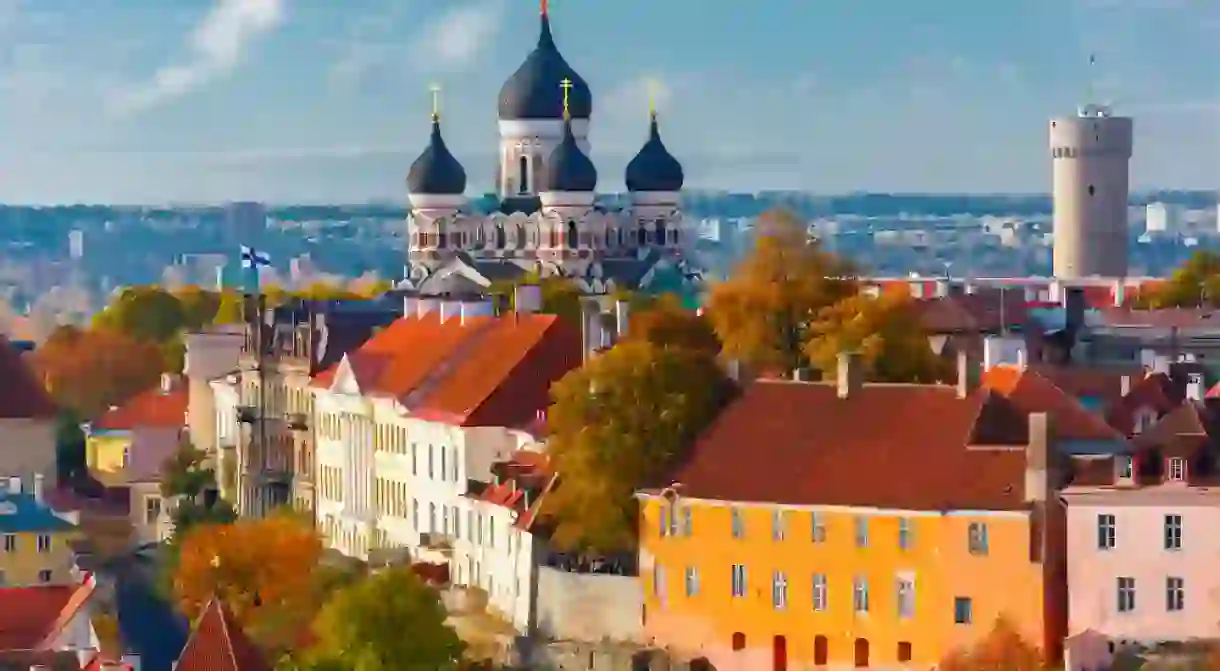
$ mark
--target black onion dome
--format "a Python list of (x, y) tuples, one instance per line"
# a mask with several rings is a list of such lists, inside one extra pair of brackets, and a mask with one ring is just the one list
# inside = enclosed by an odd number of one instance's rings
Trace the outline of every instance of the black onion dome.
[(551, 153), (545, 163), (539, 191), (564, 192), (591, 192), (595, 190), (597, 181), (597, 173), (594, 164), (578, 145), (572, 132), (570, 120), (565, 120), (563, 140)]
[(625, 179), (628, 190), (632, 192), (680, 192), (684, 182), (684, 173), (681, 164), (669, 153), (660, 137), (656, 116), (651, 117), (649, 138), (635, 157), (631, 160), (626, 169)]
[(539, 119), (559, 119), (563, 115), (563, 93), (561, 82), (566, 79), (571, 81), (572, 86), (569, 92), (569, 110), (572, 118), (589, 119), (592, 111), (592, 97), (588, 85), (579, 74), (575, 72), (560, 53), (553, 40), (548, 17), (544, 12), (541, 17), (541, 31), (537, 45), (518, 69), (505, 83), (500, 91), (498, 111), (500, 120)]
[(434, 115), (429, 145), (411, 165), (407, 179), (409, 193), (432, 195), (461, 195), (465, 191), (467, 178), (464, 168), (447, 148), (441, 135), (439, 118)]

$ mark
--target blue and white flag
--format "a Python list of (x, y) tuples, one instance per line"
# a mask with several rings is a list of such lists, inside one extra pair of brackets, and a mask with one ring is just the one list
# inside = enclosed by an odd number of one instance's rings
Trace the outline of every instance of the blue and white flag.
[(241, 262), (242, 268), (251, 269), (271, 266), (271, 259), (269, 255), (263, 252), (259, 252), (251, 247), (242, 245), (241, 248)]

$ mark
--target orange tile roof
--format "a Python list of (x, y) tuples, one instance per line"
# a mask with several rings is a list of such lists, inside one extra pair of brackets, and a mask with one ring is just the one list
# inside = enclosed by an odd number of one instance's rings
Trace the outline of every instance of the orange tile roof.
[(178, 660), (176, 671), (271, 671), (271, 666), (245, 634), (231, 613), (217, 598), (213, 598), (207, 605)]
[[(580, 332), (554, 315), (529, 314), (497, 316), (453, 317), (442, 322), (435, 312), (423, 316), (401, 318), (344, 358), (363, 394), (392, 396), (402, 402), (413, 416), (459, 425), (476, 426), (525, 426), (549, 403), (549, 385), (582, 363), (583, 353)], [(325, 388), (332, 384), (343, 362), (315, 377), (313, 385)]]
[(80, 585), (52, 585), (0, 588), (0, 652), (19, 651), (23, 652), (47, 650), (54, 637), (66, 626), (93, 594), (96, 584), (90, 574)]
[(91, 429), (100, 431), (115, 430), (132, 430), (142, 427), (172, 428), (186, 426), (186, 413), (188, 406), (188, 391), (184, 383), (177, 382), (166, 392), (159, 384), (138, 394), (126, 401), (123, 405), (112, 408), (103, 413), (91, 423)]
[(1051, 417), (1058, 437), (1073, 440), (1123, 440), (1125, 436), (1105, 422), (1103, 418), (1087, 409), (1078, 401), (1039, 372), (1028, 368), (1023, 370), (1014, 366), (1002, 365), (991, 368), (983, 373), (981, 382), (983, 386), (1003, 395), (1024, 413), (1045, 412)]
[[(1022, 446), (1028, 441), (1027, 418), (1016, 419), (1006, 399), (982, 389), (960, 399), (955, 388), (938, 385), (866, 385), (843, 400), (833, 384), (762, 380), (750, 384), (697, 441), (688, 458), (671, 473), (670, 480), (680, 484), (683, 496), (730, 501), (861, 506), (925, 510), (970, 509), (1020, 509), (1023, 505), (1025, 455)], [(967, 449), (971, 443), (995, 449)]]

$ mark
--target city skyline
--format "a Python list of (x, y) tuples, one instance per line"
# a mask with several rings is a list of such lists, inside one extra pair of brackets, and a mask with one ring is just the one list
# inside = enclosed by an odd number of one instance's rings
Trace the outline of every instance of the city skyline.
[[(601, 191), (622, 190), (622, 167), (645, 138), (648, 82), (658, 85), (663, 133), (674, 154), (688, 167), (690, 188), (795, 189), (814, 191), (1049, 192), (1046, 118), (1072, 111), (1090, 92), (1138, 119), (1132, 173), (1134, 188), (1215, 188), (1219, 183), (1220, 66), (1207, 39), (1220, 24), (1220, 8), (1185, 2), (1127, 0), (1032, 1), (1001, 8), (941, 0), (912, 8), (840, 7), (762, 7), (746, 17), (719, 0), (696, 14), (678, 3), (551, 4), (558, 46), (593, 91), (592, 156), (603, 176)], [(335, 7), (280, 0), (219, 0), (210, 9), (197, 3), (110, 2), (93, 5), (0, 1), (0, 96), (0, 201), (13, 203), (217, 201), (235, 199), (311, 202), (403, 198), (406, 169), (426, 139), (431, 83), (441, 84), (446, 140), (470, 173), (470, 192), (490, 190), (494, 160), (496, 93), (536, 40), (537, 2), (500, 0), (461, 2), (362, 0)]]

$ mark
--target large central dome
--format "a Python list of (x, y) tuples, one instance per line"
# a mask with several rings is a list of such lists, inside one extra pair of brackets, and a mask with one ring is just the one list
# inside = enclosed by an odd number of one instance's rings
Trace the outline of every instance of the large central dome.
[(561, 82), (567, 78), (572, 84), (569, 94), (570, 117), (577, 119), (589, 119), (592, 111), (592, 97), (587, 83), (571, 67), (557, 49), (551, 32), (548, 15), (544, 12), (541, 16), (541, 31), (537, 45), (518, 69), (506, 82), (500, 91), (498, 110), (500, 120), (563, 119), (563, 93)]

